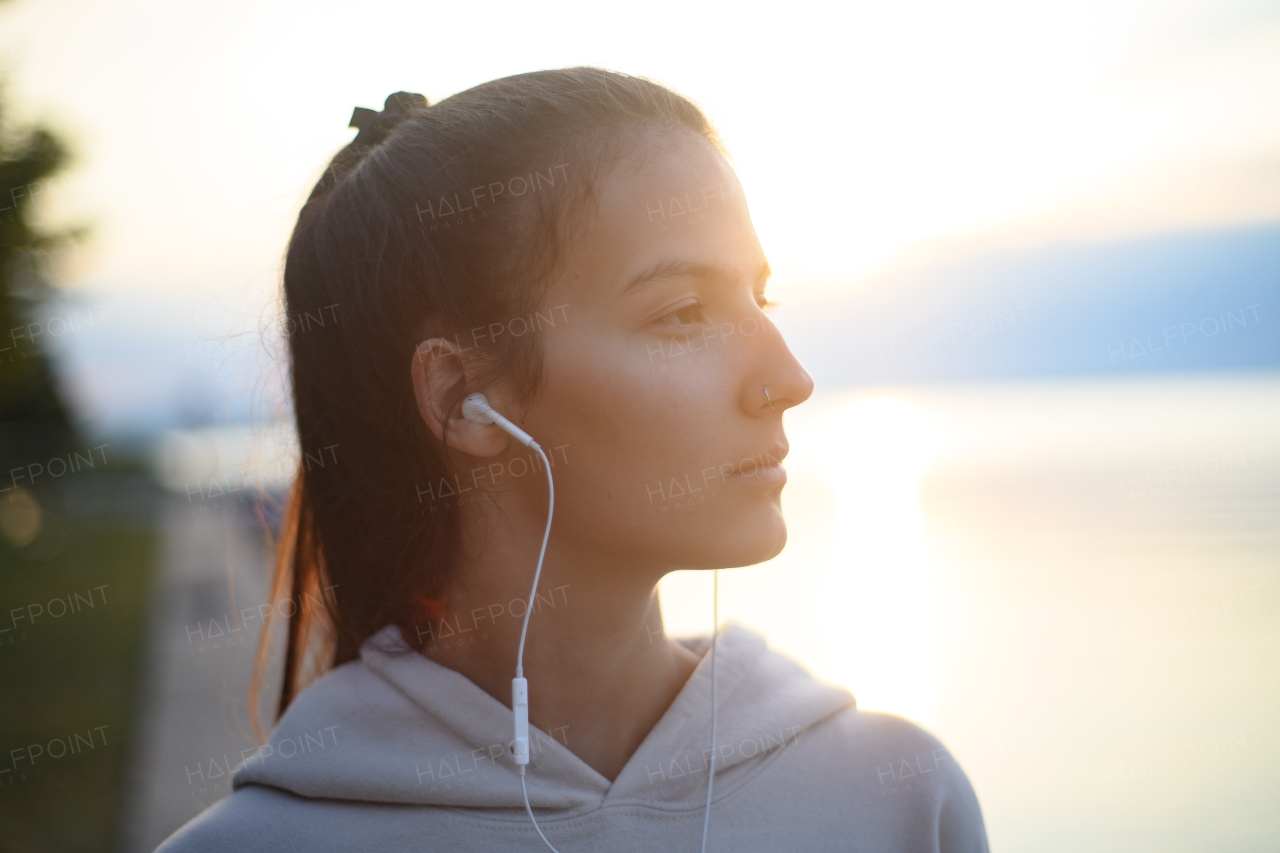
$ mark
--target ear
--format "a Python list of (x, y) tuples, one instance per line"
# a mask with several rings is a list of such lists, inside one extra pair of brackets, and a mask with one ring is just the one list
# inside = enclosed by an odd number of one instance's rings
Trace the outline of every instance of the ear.
[(431, 338), (420, 343), (411, 361), (411, 376), (419, 413), (434, 435), (443, 442), (447, 430), (449, 447), (475, 457), (493, 457), (506, 450), (512, 438), (496, 424), (482, 424), (463, 418), (460, 404), (450, 413), (446, 407), (451, 400), (461, 400), (469, 385), (463, 358), (454, 342), (441, 338)]

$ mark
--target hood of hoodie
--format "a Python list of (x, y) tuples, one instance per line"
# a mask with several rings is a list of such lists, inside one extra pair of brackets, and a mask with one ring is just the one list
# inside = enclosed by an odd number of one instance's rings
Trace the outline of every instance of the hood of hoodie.
[[(518, 770), (506, 748), (512, 733), (512, 710), (462, 675), (412, 651), (392, 625), (364, 644), (359, 659), (333, 669), (297, 696), (267, 742), (249, 755), (233, 777), (233, 786), (267, 785), (312, 798), (497, 809), (524, 807)], [(531, 724), (531, 757), (526, 779), (532, 807), (577, 810), (636, 801), (673, 808), (700, 807), (706, 800), (705, 780), (712, 742), (710, 636), (679, 640), (703, 658), (674, 701), (612, 783), (569, 750), (572, 734), (562, 730), (544, 732)], [(769, 649), (762, 635), (732, 622), (720, 632), (716, 654), (717, 730), (716, 793), (725, 793), (766, 766), (780, 749), (803, 738), (806, 730), (855, 702), (848, 690), (818, 681), (794, 661)]]

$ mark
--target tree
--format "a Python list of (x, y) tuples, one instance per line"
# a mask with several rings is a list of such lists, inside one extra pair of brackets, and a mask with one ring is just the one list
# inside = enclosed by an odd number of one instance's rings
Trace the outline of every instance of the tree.
[(0, 467), (2, 471), (62, 454), (75, 442), (76, 432), (47, 355), (40, 345), (33, 322), (37, 305), (50, 294), (49, 255), (82, 236), (81, 228), (46, 234), (32, 225), (32, 197), (65, 165), (68, 155), (65, 145), (49, 130), (40, 126), (16, 126), (9, 118), (3, 90), (0, 90), (0, 211)]

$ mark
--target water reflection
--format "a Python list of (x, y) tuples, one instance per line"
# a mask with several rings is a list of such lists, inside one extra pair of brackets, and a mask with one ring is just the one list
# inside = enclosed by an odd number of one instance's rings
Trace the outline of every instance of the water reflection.
[[(846, 392), (788, 413), (790, 483), (783, 499), (791, 536), (786, 552), (766, 565), (721, 573), (722, 616), (749, 623), (823, 677), (848, 685), (863, 707), (902, 713), (928, 725), (947, 742), (974, 780), (988, 818), (993, 850), (1273, 850), (1280, 837), (1271, 814), (1280, 789), (1276, 742), (1280, 718), (1280, 602), (1275, 581), (1280, 552), (1280, 378), (1207, 376), (1200, 378), (1052, 382)], [(663, 582), (664, 609), (673, 631), (705, 631), (710, 617), (710, 579), (681, 574)]]

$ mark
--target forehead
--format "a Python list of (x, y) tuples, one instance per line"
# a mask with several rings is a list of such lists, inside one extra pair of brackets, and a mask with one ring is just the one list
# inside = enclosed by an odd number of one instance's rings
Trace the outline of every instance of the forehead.
[(634, 152), (614, 167), (599, 183), (596, 208), (568, 252), (560, 289), (570, 288), (580, 297), (613, 295), (628, 275), (663, 261), (682, 260), (714, 267), (757, 269), (764, 258), (753, 228), (739, 181), (729, 165), (708, 141), (690, 132), (649, 132), (635, 144)]

